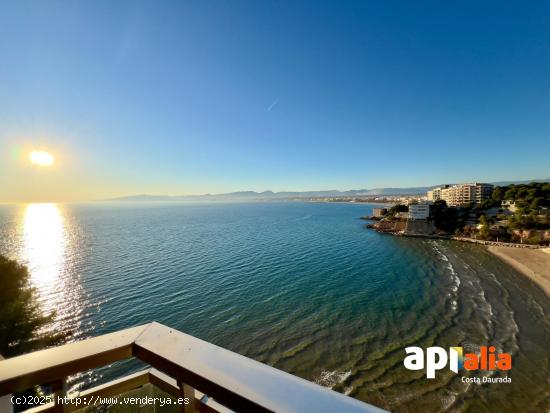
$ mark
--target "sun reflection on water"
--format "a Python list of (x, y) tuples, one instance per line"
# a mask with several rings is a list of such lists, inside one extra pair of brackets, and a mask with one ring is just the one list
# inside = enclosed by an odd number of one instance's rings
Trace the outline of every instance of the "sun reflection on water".
[(23, 254), (30, 271), (33, 283), (41, 290), (49, 287), (58, 282), (64, 267), (66, 256), (67, 239), (64, 218), (59, 208), (56, 204), (31, 204), (26, 207), (23, 220), (24, 250)]
[(30, 204), (25, 207), (22, 219), (22, 238), (21, 261), (28, 266), (32, 283), (37, 289), (38, 297), (44, 313), (56, 312), (55, 322), (46, 330), (71, 331), (74, 339), (82, 333), (80, 326), (83, 300), (82, 288), (71, 264), (71, 257), (74, 253), (74, 247), (71, 240), (71, 232), (74, 231), (64, 213), (63, 208), (55, 204)]

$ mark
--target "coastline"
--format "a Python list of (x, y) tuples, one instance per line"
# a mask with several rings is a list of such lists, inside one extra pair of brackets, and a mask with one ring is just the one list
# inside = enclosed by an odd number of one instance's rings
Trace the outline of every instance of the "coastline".
[(433, 224), (431, 227), (423, 221), (394, 221), (386, 222), (377, 218), (368, 216), (364, 216), (359, 219), (376, 221), (378, 222), (366, 224), (364, 228), (371, 229), (382, 234), (387, 234), (396, 236), (422, 238), (443, 239), (472, 243), (489, 246), (523, 249), (536, 249), (545, 250), (550, 249), (548, 246), (515, 243), (498, 241), (484, 240), (452, 235), (443, 233), (437, 233)]
[[(410, 223), (404, 222), (393, 222), (384, 224), (384, 222), (378, 221), (378, 222), (365, 225), (366, 228), (374, 230), (379, 233), (397, 236), (421, 238), (454, 240), (454, 241), (474, 243), (487, 246), (488, 251), (540, 286), (547, 296), (550, 298), (550, 247), (546, 247), (534, 245), (507, 243), (492, 241), (478, 240), (469, 238), (437, 234), (424, 228), (410, 228)], [(369, 217), (361, 217), (365, 219)]]
[(542, 288), (548, 297), (550, 297), (550, 248), (540, 249), (531, 249), (497, 246), (488, 246), (489, 252), (498, 257), (503, 261), (514, 268), (519, 272), (528, 277)]

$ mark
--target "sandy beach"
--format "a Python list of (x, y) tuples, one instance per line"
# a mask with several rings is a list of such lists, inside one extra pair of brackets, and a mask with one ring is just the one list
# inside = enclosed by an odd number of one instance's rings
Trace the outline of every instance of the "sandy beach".
[(523, 274), (529, 277), (540, 286), (550, 298), (550, 248), (540, 249), (530, 249), (496, 246), (488, 246), (490, 252), (497, 256)]

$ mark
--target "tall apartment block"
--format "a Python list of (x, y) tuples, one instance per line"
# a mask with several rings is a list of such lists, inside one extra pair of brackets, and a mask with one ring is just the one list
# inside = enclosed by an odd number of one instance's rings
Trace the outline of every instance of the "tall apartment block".
[(484, 200), (490, 197), (493, 189), (493, 185), (485, 183), (464, 183), (466, 184), (448, 185), (435, 188), (427, 192), (427, 197), (429, 201), (445, 200), (448, 206), (458, 206), (470, 203), (480, 203)]

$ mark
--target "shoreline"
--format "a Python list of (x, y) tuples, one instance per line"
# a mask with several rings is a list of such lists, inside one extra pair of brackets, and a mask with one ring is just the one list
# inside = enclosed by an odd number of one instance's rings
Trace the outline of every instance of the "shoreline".
[(444, 239), (453, 241), (473, 243), (486, 246), (489, 252), (511, 267), (537, 284), (550, 299), (550, 247), (512, 243), (508, 243), (492, 241), (478, 240), (469, 238), (445, 235), (430, 234), (410, 231), (405, 225), (403, 229), (395, 224), (393, 228), (387, 228), (381, 227), (379, 223), (367, 224), (366, 228), (372, 229), (381, 234), (386, 234), (395, 236), (434, 239)]
[(548, 297), (550, 297), (550, 248), (540, 249), (529, 249), (490, 245), (488, 251), (499, 258), (522, 274), (526, 276), (542, 288)]
[(382, 224), (379, 219), (376, 219), (372, 217), (365, 216), (359, 218), (365, 220), (372, 220), (377, 222), (364, 225), (366, 229), (371, 229), (377, 232), (377, 233), (403, 237), (423, 238), (434, 239), (442, 239), (479, 244), (481, 245), (512, 248), (523, 249), (539, 249), (541, 250), (550, 249), (550, 246), (526, 244), (508, 242), (485, 240), (471, 238), (451, 235), (449, 234), (437, 234), (432, 231), (427, 231), (423, 228), (420, 228), (420, 231), (408, 228), (412, 223), (405, 221), (399, 221), (393, 222), (388, 226)]

